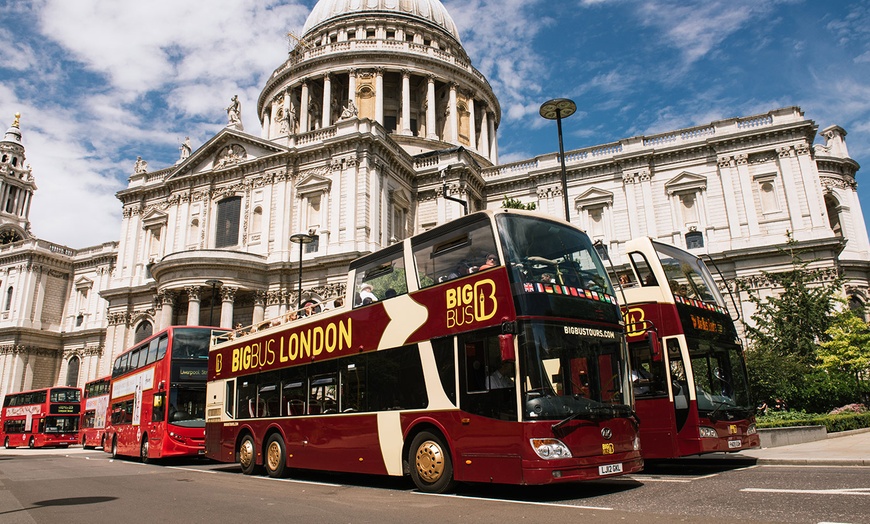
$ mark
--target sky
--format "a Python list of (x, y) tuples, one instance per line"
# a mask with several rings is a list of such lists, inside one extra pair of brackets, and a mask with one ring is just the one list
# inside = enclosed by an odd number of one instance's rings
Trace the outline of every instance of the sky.
[[(538, 115), (540, 105), (549, 98), (568, 97), (577, 102), (578, 112), (562, 122), (565, 151), (798, 105), (820, 130), (834, 124), (845, 128), (850, 156), (865, 168), (858, 171), (858, 190), (863, 210), (870, 206), (870, 120), (870, 0), (443, 0), (457, 27), (472, 64), (487, 77), (501, 104), (502, 118), (499, 130), (500, 164), (558, 151), (556, 126)], [(0, 0), (0, 133), (9, 127), (18, 112), (24, 147), (37, 187), (29, 214), (33, 233), (38, 238), (78, 249), (120, 239), (121, 204), (114, 194), (125, 187), (138, 155), (148, 162), (149, 171), (172, 166), (179, 157), (179, 146), (188, 135), (195, 150), (227, 124), (226, 108), (234, 94), (239, 96), (245, 130), (260, 136), (255, 103), (268, 76), (285, 61), (291, 42), (286, 33), (299, 34), (316, 0), (151, 0), (144, 2), (109, 0)]]

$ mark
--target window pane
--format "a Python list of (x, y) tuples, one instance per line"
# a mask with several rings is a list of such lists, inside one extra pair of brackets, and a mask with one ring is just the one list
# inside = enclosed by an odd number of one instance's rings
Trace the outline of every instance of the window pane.
[(215, 247), (219, 248), (223, 247), (234, 246), (238, 244), (241, 203), (241, 197), (232, 197), (219, 202), (217, 208), (217, 225)]

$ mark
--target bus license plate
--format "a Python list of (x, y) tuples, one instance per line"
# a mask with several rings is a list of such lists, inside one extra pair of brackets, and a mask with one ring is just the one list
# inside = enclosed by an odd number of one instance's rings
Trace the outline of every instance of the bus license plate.
[(616, 464), (612, 464), (599, 466), (599, 475), (609, 475), (623, 472), (623, 468), (621, 462)]
[(730, 440), (729, 439), (728, 444), (729, 449), (733, 449), (742, 447), (742, 441), (740, 440)]

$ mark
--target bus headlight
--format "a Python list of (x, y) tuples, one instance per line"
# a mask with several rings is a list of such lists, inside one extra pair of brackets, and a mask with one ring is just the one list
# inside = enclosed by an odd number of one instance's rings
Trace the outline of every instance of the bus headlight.
[(700, 426), (699, 429), (699, 434), (700, 438), (718, 438), (718, 433), (714, 428), (710, 427)]
[(530, 439), (531, 446), (539, 457), (546, 460), (569, 458), (573, 457), (572, 456), (570, 449), (558, 439), (553, 439), (545, 438), (543, 439)]
[(640, 439), (639, 435), (635, 435), (635, 436), (633, 440), (633, 450), (638, 452), (641, 448)]
[(750, 424), (747, 429), (746, 435), (753, 435), (757, 433), (757, 429), (756, 424)]
[(187, 440), (183, 436), (172, 431), (167, 432), (171, 438), (185, 445), (186, 441)]

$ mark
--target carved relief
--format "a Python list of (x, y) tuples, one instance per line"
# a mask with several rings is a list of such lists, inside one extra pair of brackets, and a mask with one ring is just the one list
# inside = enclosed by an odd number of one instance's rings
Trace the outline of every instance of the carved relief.
[(241, 145), (233, 144), (222, 148), (217, 155), (214, 164), (215, 162), (215, 169), (236, 164), (245, 159), (247, 154), (245, 149)]

